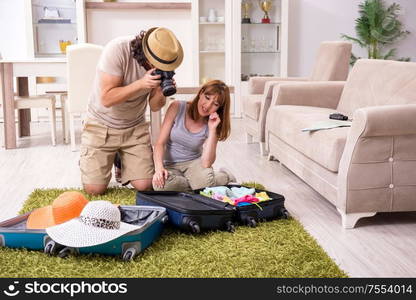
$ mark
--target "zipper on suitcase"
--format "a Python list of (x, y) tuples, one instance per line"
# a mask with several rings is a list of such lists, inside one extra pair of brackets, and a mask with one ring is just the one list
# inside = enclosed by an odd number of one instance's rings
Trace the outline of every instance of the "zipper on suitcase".
[(212, 207), (227, 210), (235, 210), (235, 206), (213, 199), (205, 197), (205, 196), (197, 194), (194, 194), (180, 193), (180, 195), (191, 199), (205, 204)]
[[(140, 192), (139, 195), (146, 201), (156, 203), (161, 206), (171, 209), (175, 210), (182, 213), (189, 214), (189, 213), (193, 214), (225, 215), (233, 213), (232, 209), (226, 209), (222, 207), (219, 209), (212, 204), (202, 201), (198, 201), (191, 195), (185, 193), (177, 192), (160, 192), (162, 193), (154, 192)], [(160, 194), (167, 196), (169, 195), (183, 197), (194, 200), (207, 206), (210, 208), (216, 209), (218, 210), (192, 210), (176, 206), (173, 204), (161, 201), (156, 198), (151, 197), (151, 195), (157, 195)]]

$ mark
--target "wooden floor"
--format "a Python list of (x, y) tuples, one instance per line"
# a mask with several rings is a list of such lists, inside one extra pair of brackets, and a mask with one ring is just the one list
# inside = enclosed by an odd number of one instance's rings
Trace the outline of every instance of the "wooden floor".
[[(225, 142), (219, 143), (219, 150), (217, 156), (216, 168), (227, 167), (236, 175), (238, 181), (256, 181), (265, 185), (269, 190), (283, 194), (286, 198), (286, 206), (292, 216), (301, 222), (305, 228), (318, 242), (340, 267), (352, 277), (416, 277), (416, 260), (413, 255), (416, 248), (416, 212), (404, 213), (378, 214), (374, 217), (360, 220), (356, 229), (346, 230), (341, 227), (341, 218), (334, 207), (289, 170), (276, 161), (270, 161), (260, 156), (258, 144), (246, 144), (242, 119), (233, 120), (232, 136)], [(29, 138), (19, 139), (19, 150), (5, 150), (0, 147), (0, 200), (1, 206), (0, 221), (15, 216), (30, 193), (36, 188), (64, 188), (81, 186), (78, 164), (79, 152), (71, 152), (69, 145), (62, 145), (62, 135), (58, 128), (58, 143), (56, 147), (51, 146), (48, 124), (35, 122), (32, 126), (33, 135)], [(0, 124), (0, 140), (3, 140), (3, 128)], [(78, 123), (78, 138), (80, 125)]]

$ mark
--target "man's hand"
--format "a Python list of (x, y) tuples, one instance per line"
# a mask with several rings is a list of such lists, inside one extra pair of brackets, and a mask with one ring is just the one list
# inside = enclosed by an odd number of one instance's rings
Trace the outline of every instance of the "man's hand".
[(162, 89), (160, 85), (158, 86), (157, 87), (152, 89), (150, 93), (150, 98), (154, 97), (152, 96), (160, 97), (164, 97)]
[[(161, 87), (160, 85), (156, 88), (152, 89), (151, 94), (150, 92), (150, 97), (156, 96), (157, 97), (166, 97), (163, 94), (163, 92)], [(177, 88), (175, 79), (172, 78), (172, 82), (176, 90), (176, 88)]]
[(140, 79), (139, 80), (141, 83), (143, 88), (148, 89), (153, 89), (159, 87), (160, 87), (161, 82), (160, 77), (162, 76), (158, 75), (152, 75), (152, 72), (155, 71), (155, 68), (153, 68), (145, 73), (145, 75)]

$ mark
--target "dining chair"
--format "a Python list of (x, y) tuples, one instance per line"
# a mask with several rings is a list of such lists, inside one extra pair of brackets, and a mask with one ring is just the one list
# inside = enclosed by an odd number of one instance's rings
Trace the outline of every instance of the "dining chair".
[(14, 107), (17, 110), (21, 109), (44, 108), (48, 110), (50, 126), (51, 126), (51, 135), (52, 145), (55, 146), (56, 144), (56, 100), (55, 95), (50, 95), (44, 94), (46, 95), (19, 96), (15, 96)]
[(66, 48), (67, 64), (67, 103), (69, 122), (71, 146), (72, 151), (76, 151), (75, 135), (74, 116), (85, 113), (87, 110), (87, 106), (96, 74), (96, 69), (103, 48), (102, 46), (86, 43), (80, 43), (82, 44), (71, 45)]

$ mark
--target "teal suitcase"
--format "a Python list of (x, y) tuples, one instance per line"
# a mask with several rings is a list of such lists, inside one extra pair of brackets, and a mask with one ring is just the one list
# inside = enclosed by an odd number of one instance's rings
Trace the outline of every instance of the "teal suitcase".
[(166, 211), (164, 207), (144, 206), (120, 206), (121, 217), (121, 221), (131, 224), (140, 226), (140, 228), (109, 242), (91, 247), (73, 248), (63, 246), (56, 243), (47, 235), (45, 230), (26, 229), (26, 223), (29, 213), (7, 220), (0, 223), (0, 246), (12, 248), (24, 248), (32, 250), (42, 250), (46, 253), (51, 254), (56, 254), (60, 257), (65, 257), (70, 254), (82, 254), (93, 253), (116, 256), (121, 255), (122, 259), (128, 261), (132, 260), (136, 255), (151, 245), (161, 234), (167, 219)]

